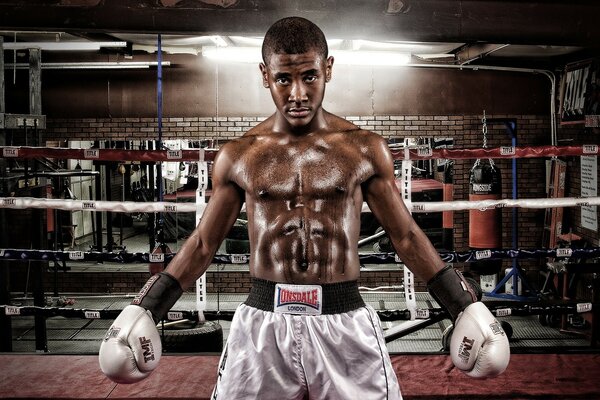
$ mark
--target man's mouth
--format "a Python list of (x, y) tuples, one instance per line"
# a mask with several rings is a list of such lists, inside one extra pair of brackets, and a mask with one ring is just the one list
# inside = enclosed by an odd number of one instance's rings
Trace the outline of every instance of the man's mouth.
[(288, 114), (293, 118), (303, 118), (309, 115), (310, 111), (310, 109), (306, 107), (301, 107), (297, 108), (291, 108), (288, 110)]

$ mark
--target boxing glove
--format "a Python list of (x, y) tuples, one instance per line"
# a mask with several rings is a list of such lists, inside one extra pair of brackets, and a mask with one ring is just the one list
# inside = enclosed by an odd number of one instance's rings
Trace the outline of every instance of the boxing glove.
[(450, 343), (451, 357), (455, 366), (471, 377), (492, 377), (500, 374), (506, 369), (510, 358), (510, 349), (507, 337), (500, 324), (483, 303), (478, 302), (473, 289), (460, 272), (450, 266), (446, 266), (437, 273), (428, 283), (428, 289), (436, 301), (448, 312), (454, 323), (454, 327)]
[(456, 319), (450, 343), (450, 351), (452, 360), (455, 366), (471, 377), (480, 378), (493, 377), (499, 375), (507, 368), (510, 357), (510, 350), (508, 338), (500, 324), (484, 304), (479, 301), (468, 306)]
[(134, 305), (128, 305), (120, 314), (109, 329), (100, 347), (99, 360), (101, 370), (111, 380), (118, 383), (135, 383), (148, 376), (158, 365), (162, 350), (162, 346), (160, 336), (150, 312), (142, 307)]
[(162, 351), (162, 346), (159, 333), (155, 325), (161, 321), (183, 292), (178, 281), (167, 273), (161, 272), (151, 277), (129, 305), (121, 312), (108, 331), (100, 347), (99, 360), (102, 372), (113, 381), (119, 383), (135, 383), (147, 377), (158, 365)]

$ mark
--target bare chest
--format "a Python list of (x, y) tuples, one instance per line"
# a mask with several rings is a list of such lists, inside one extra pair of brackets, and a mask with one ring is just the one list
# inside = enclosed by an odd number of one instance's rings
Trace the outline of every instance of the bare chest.
[(360, 183), (367, 179), (372, 169), (365, 157), (349, 148), (343, 147), (314, 145), (310, 146), (278, 145), (274, 146), (263, 146), (252, 150), (250, 154), (241, 161), (240, 168), (244, 169), (243, 179), (241, 185), (247, 193), (259, 197), (269, 197), (273, 199), (287, 199), (300, 197), (309, 198), (324, 198), (342, 195), (348, 192), (352, 193)]

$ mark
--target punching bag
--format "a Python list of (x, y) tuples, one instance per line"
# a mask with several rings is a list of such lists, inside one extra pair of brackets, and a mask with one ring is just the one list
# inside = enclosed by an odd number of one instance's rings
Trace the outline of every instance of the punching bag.
[[(502, 246), (502, 223), (501, 208), (493, 208), (485, 210), (469, 210), (469, 247), (474, 250), (483, 249), (500, 249)], [(492, 200), (496, 200), (501, 199), (501, 173), (498, 167), (492, 161), (484, 162), (477, 160), (470, 173), (470, 186), (469, 201)], [(472, 263), (471, 268), (483, 275), (489, 275), (494, 274), (500, 271), (502, 264), (502, 260), (484, 260), (486, 259)]]

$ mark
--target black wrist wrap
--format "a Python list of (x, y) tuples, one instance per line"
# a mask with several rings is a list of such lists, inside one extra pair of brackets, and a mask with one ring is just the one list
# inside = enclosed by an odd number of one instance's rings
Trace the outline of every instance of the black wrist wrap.
[(157, 323), (163, 319), (182, 294), (183, 291), (178, 281), (167, 273), (161, 272), (152, 276), (146, 283), (135, 297), (131, 304), (140, 306), (148, 310), (152, 313), (153, 319)]
[(446, 266), (435, 275), (427, 284), (428, 290), (434, 298), (450, 315), (454, 322), (459, 314), (469, 305), (477, 301), (476, 295), (470, 285), (464, 278), (460, 271), (456, 270), (451, 266)]

